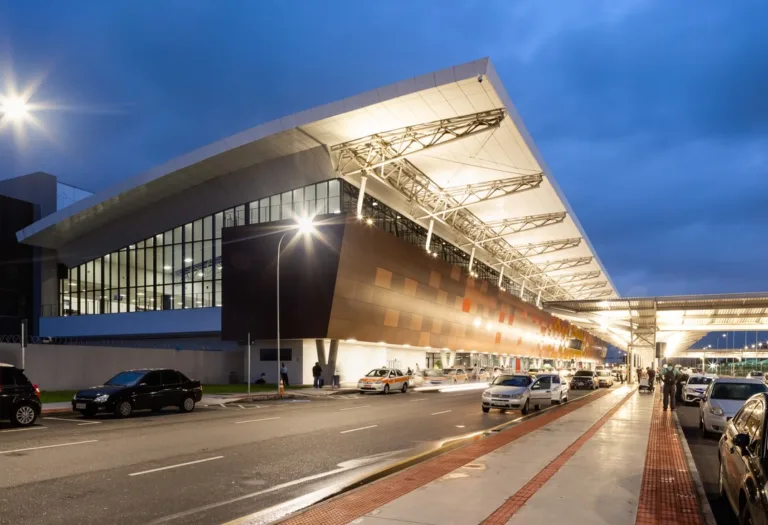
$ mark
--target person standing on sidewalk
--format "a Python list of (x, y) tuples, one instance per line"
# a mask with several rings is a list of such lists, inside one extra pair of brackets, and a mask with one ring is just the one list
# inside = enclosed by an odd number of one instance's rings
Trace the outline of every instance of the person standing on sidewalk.
[(663, 410), (666, 411), (669, 406), (672, 410), (676, 410), (676, 381), (677, 383), (676, 370), (670, 365), (666, 365), (662, 374), (663, 390)]
[(653, 392), (655, 390), (656, 372), (652, 367), (648, 367), (649, 388), (650, 387)]
[(317, 361), (312, 370), (314, 382), (313, 384), (314, 388), (321, 388), (321, 381), (322, 369)]
[(280, 373), (283, 384), (285, 388), (289, 387), (288, 372), (288, 370), (284, 362), (282, 363), (281, 364)]

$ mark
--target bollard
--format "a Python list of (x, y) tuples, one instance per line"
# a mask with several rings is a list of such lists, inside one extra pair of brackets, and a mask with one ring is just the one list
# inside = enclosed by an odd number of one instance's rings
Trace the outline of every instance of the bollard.
[(284, 384), (282, 378), (279, 381), (279, 386), (278, 393), (281, 398), (284, 394)]

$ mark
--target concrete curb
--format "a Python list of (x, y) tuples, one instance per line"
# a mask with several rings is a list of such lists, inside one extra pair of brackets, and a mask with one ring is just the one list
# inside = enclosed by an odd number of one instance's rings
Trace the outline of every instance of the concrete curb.
[(42, 415), (53, 414), (74, 413), (72, 409), (70, 408), (44, 408), (40, 411)]
[(672, 413), (673, 414), (679, 441), (680, 441), (688, 466), (690, 474), (696, 489), (699, 506), (701, 512), (707, 525), (717, 525), (717, 523), (710, 506), (697, 468), (693, 458), (676, 411), (675, 409)]

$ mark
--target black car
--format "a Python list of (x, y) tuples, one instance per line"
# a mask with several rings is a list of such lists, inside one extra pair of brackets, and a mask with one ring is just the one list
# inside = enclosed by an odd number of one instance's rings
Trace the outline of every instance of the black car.
[(578, 370), (572, 378), (570, 385), (570, 389), (598, 389), (599, 385), (597, 373), (593, 371), (583, 370)]
[(140, 369), (121, 372), (102, 385), (77, 392), (72, 400), (72, 408), (89, 418), (100, 412), (113, 413), (118, 417), (127, 417), (135, 410), (149, 409), (159, 411), (166, 407), (177, 407), (183, 412), (191, 412), (202, 397), (202, 387), (199, 381), (191, 380), (179, 371), (168, 369)]
[(40, 392), (37, 386), (32, 384), (23, 372), (23, 370), (11, 365), (0, 363), (0, 420), (10, 420), (13, 425), (20, 426), (29, 426), (33, 424), (41, 412)]
[(766, 421), (766, 410), (768, 406), (768, 393), (758, 393), (749, 398), (731, 420), (727, 424), (719, 443), (718, 454), (720, 466), (719, 473), (719, 489), (721, 494), (729, 503), (739, 518), (739, 523), (759, 525), (768, 525), (768, 497), (766, 493), (766, 480), (768, 476), (768, 445)]

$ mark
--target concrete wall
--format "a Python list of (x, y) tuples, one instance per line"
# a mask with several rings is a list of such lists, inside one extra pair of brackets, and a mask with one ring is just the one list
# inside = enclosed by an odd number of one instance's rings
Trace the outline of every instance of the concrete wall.
[[(281, 340), (281, 351), (288, 348), (292, 348), (292, 359), (288, 360), (283, 357), (280, 361), (284, 362), (288, 370), (289, 385), (311, 384), (312, 380), (311, 372), (308, 376), (304, 371), (306, 358), (303, 349), (303, 340)], [(251, 343), (251, 377), (254, 382), (260, 377), (261, 373), (265, 373), (267, 383), (275, 383), (278, 375), (278, 365), (276, 361), (260, 361), (260, 349), (276, 349), (276, 342), (273, 340), (258, 340)], [(246, 347), (241, 347), (245, 360)], [(313, 358), (310, 368), (310, 370), (316, 359)]]
[[(29, 345), (26, 354), (26, 376), (43, 390), (61, 390), (76, 389), (101, 384), (120, 371), (135, 368), (171, 368), (179, 370), (189, 377), (211, 384), (228, 384), (230, 371), (235, 371), (241, 378), (245, 369), (242, 351), (182, 351), (146, 348), (128, 348), (64, 345)], [(21, 347), (17, 344), (0, 343), (0, 361), (21, 367)]]
[(45, 317), (40, 319), (40, 335), (50, 337), (111, 337), (143, 335), (187, 334), (221, 332), (221, 308), (200, 308), (194, 309), (155, 311), (60, 317)]

